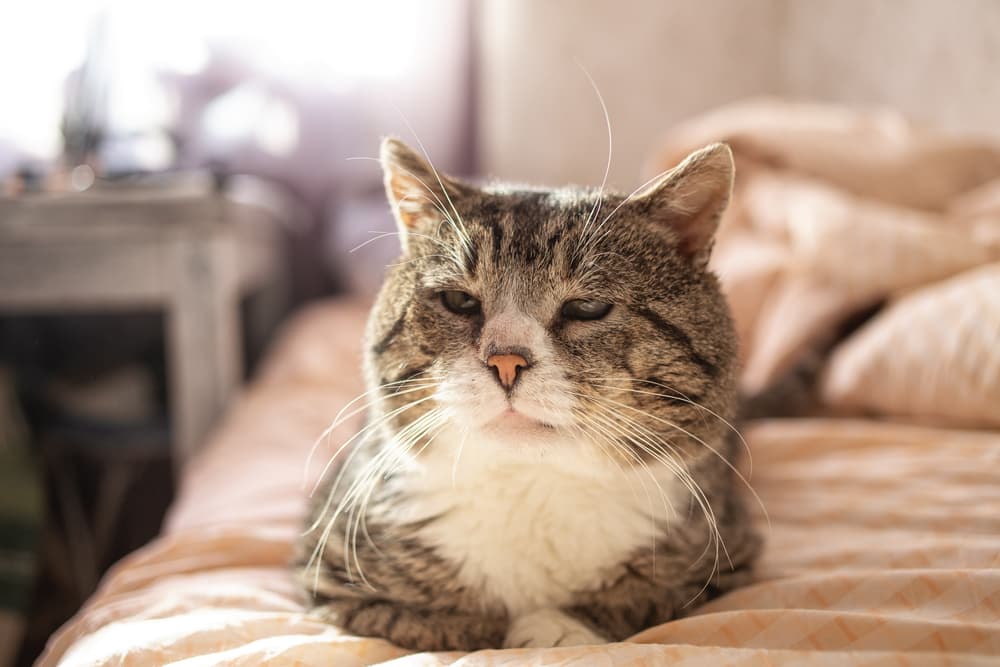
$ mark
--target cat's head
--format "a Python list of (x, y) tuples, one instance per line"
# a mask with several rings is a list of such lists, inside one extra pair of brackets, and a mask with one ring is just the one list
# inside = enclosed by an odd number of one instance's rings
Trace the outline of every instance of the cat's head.
[(544, 452), (547, 447), (604, 447), (621, 461), (645, 460), (667, 447), (691, 457), (705, 450), (700, 441), (717, 440), (732, 409), (736, 360), (735, 338), (727, 307), (714, 276), (706, 268), (716, 228), (730, 197), (734, 165), (728, 146), (709, 145), (630, 196), (573, 187), (546, 189), (498, 185), (477, 187), (440, 174), (402, 142), (390, 138), (383, 143), (381, 157), (388, 196), (399, 227), (403, 256), (389, 269), (368, 326), (365, 372), (371, 389), (381, 386), (374, 416), (417, 443), (443, 428), (458, 430), (478, 445), (518, 452)]

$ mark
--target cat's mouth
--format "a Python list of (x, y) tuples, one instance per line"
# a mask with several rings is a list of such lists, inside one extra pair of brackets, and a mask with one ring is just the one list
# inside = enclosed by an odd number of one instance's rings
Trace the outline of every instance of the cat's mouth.
[(535, 430), (539, 429), (550, 430), (554, 430), (555, 426), (530, 416), (512, 407), (508, 407), (507, 409), (489, 421), (487, 425), (499, 428), (517, 430)]

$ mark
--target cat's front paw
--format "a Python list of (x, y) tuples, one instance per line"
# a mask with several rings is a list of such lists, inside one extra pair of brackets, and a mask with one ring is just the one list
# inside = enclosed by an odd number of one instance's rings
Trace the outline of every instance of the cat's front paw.
[(579, 621), (556, 609), (544, 609), (514, 618), (504, 641), (504, 648), (547, 647), (605, 644), (608, 640), (595, 633)]

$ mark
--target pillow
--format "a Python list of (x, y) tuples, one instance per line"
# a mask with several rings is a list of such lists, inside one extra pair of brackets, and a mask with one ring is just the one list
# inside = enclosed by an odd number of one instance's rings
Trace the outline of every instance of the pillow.
[(837, 348), (831, 358), (821, 388), (824, 401), (836, 408), (860, 408), (891, 416), (923, 417), (981, 426), (1000, 426), (1000, 263), (992, 263), (913, 292), (894, 303)]

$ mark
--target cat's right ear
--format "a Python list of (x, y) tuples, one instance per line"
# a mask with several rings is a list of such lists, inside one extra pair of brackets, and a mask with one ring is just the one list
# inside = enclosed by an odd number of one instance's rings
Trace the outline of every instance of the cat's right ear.
[(454, 214), (453, 203), (465, 193), (467, 186), (439, 173), (424, 159), (403, 142), (390, 136), (382, 141), (380, 153), (380, 159), (383, 170), (386, 192), (401, 233), (402, 249), (407, 250), (407, 234), (429, 224), (436, 224)]

